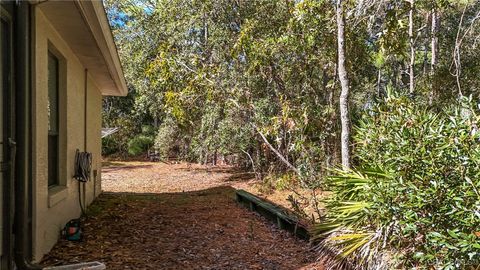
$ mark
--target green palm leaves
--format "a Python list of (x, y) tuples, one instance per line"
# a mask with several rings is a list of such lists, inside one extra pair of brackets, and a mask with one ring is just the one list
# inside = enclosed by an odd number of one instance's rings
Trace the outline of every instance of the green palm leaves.
[(316, 226), (312, 232), (314, 241), (319, 242), (319, 249), (334, 254), (335, 265), (349, 264), (352, 269), (463, 269), (471, 265), (480, 265), (480, 197), (478, 192), (480, 185), (480, 135), (478, 131), (479, 119), (470, 100), (466, 99), (436, 111), (417, 105), (407, 98), (390, 97), (371, 110), (357, 126), (355, 138), (355, 154), (360, 169), (350, 171), (334, 170), (327, 182), (331, 195), (325, 203), (328, 211), (322, 223)]
[(329, 265), (334, 268), (349, 265), (349, 268), (360, 269), (365, 269), (377, 265), (381, 265), (384, 251), (382, 248), (387, 237), (386, 233), (389, 231), (379, 223), (371, 213), (371, 209), (373, 206), (370, 196), (370, 190), (379, 184), (379, 182), (386, 182), (391, 181), (392, 176), (379, 168), (373, 169), (365, 169), (361, 171), (350, 170), (346, 171), (338, 169), (334, 170), (334, 174), (329, 179), (329, 184), (332, 190), (332, 196), (325, 201), (328, 213), (323, 222), (316, 225), (312, 231), (313, 241), (319, 243), (319, 250), (326, 252), (335, 254)]

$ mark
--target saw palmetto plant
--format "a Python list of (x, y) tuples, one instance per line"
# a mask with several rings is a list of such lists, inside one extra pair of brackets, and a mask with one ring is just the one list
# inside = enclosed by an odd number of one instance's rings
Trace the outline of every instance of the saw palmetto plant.
[(355, 140), (355, 150), (359, 167), (354, 170), (334, 170), (327, 184), (332, 194), (326, 201), (327, 213), (323, 221), (313, 229), (313, 238), (319, 245), (319, 250), (334, 254), (332, 270), (339, 265), (357, 269), (467, 269), (472, 265), (480, 265), (480, 144), (480, 134), (478, 130), (478, 117), (469, 99), (465, 99), (440, 111), (434, 111), (414, 104), (407, 98), (389, 96), (385, 102), (378, 105), (357, 126)]
[(357, 171), (336, 169), (333, 176), (328, 179), (334, 195), (326, 201), (326, 206), (329, 211), (323, 222), (316, 225), (312, 231), (313, 241), (319, 243), (318, 250), (322, 253), (326, 253), (331, 260), (326, 264), (332, 269), (385, 269), (389, 263), (387, 259), (389, 253), (386, 247), (391, 232), (392, 222), (376, 216), (370, 213), (375, 204), (372, 200), (371, 190), (391, 181), (392, 176), (379, 168)]

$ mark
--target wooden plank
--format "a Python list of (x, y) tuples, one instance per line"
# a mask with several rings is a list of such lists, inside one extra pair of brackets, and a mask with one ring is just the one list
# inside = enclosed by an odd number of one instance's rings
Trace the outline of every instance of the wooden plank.
[(236, 197), (237, 201), (252, 211), (255, 211), (269, 219), (276, 224), (279, 228), (287, 230), (291, 232), (299, 238), (308, 240), (310, 236), (309, 235), (308, 231), (305, 227), (296, 216), (292, 216), (283, 208), (266, 201), (244, 190), (236, 190)]

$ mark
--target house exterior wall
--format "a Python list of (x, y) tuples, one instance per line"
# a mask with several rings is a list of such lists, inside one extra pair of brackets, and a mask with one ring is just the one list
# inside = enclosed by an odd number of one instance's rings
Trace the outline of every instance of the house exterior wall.
[[(69, 46), (52, 26), (40, 9), (35, 8), (34, 23), (35, 34), (33, 48), (34, 65), (33, 70), (33, 89), (32, 114), (33, 128), (32, 132), (33, 158), (33, 228), (33, 261), (39, 261), (54, 245), (59, 239), (61, 230), (67, 221), (81, 216), (81, 209), (79, 205), (79, 185), (77, 180), (73, 179), (75, 154), (76, 150), (84, 151), (85, 133), (85, 87), (87, 91), (87, 109), (86, 150), (93, 154), (92, 172), (97, 172), (96, 179), (92, 175), (92, 179), (85, 186), (85, 198), (88, 205), (101, 192), (101, 118), (102, 94)], [(59, 115), (59, 171), (60, 185), (48, 188), (48, 109), (48, 54), (49, 50), (60, 60)]]

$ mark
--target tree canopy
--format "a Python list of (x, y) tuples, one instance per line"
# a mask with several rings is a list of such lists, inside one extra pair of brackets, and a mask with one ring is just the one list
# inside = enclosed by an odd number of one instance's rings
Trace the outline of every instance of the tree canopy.
[[(472, 0), (409, 0), (346, 0), (342, 1), (314, 0), (104, 0), (129, 87), (129, 96), (125, 99), (111, 97), (104, 99), (104, 126), (119, 126), (124, 129), (104, 144), (105, 153), (117, 152), (126, 153), (135, 145), (138, 153), (154, 144), (164, 158), (173, 157), (203, 163), (216, 163), (222, 160), (253, 169), (259, 179), (277, 173), (293, 173), (307, 189), (337, 189), (328, 179), (332, 169), (343, 163), (347, 174), (350, 166), (359, 170), (379, 165), (398, 179), (417, 177), (394, 169), (398, 165), (383, 153), (365, 146), (365, 139), (385, 151), (395, 149), (380, 143), (384, 140), (411, 140), (408, 136), (391, 137), (388, 128), (402, 129), (420, 116), (454, 118), (467, 99), (471, 105), (467, 111), (476, 111), (480, 93), (480, 2)], [(468, 245), (447, 243), (468, 255), (454, 256), (446, 255), (439, 259), (429, 257), (428, 252), (441, 252), (451, 247), (431, 244), (428, 250), (409, 250), (415, 236), (406, 233), (411, 241), (401, 242), (405, 268), (421, 265), (452, 269), (471, 261), (480, 263), (480, 238), (473, 239), (467, 230), (480, 227), (479, 206), (470, 203), (462, 205), (477, 213), (468, 225), (460, 226), (468, 237)], [(399, 97), (397, 105), (409, 107), (396, 126), (374, 118), (395, 108), (394, 96)], [(476, 130), (473, 118), (459, 127), (451, 127), (453, 138), (469, 127)], [(424, 241), (441, 241), (420, 229), (419, 234)], [(384, 130), (373, 139), (364, 134), (370, 129)], [(419, 217), (413, 224), (418, 228), (430, 223)], [(433, 146), (432, 153), (440, 155), (447, 152)], [(448, 235), (452, 228), (438, 226), (446, 230), (439, 233)], [(335, 209), (339, 201), (328, 204)], [(435, 177), (448, 177), (449, 171), (445, 169), (445, 175)]]

